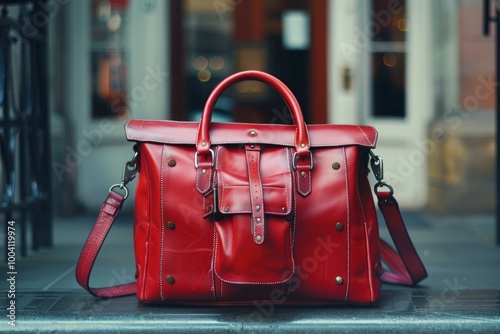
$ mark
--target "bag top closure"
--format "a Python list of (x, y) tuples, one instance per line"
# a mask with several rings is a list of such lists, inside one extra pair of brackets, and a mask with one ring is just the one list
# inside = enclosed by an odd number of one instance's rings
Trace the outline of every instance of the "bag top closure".
[[(292, 125), (266, 124), (234, 123), (212, 123), (210, 127), (210, 133), (212, 145), (240, 144), (249, 144), (247, 143), (295, 147), (296, 126)], [(126, 137), (128, 141), (158, 143), (180, 145), (196, 145), (196, 140), (199, 122), (185, 122), (161, 120), (129, 120), (125, 126)], [(372, 126), (324, 124), (326, 125), (307, 125), (310, 141), (310, 147), (337, 147), (355, 145), (363, 146), (369, 148), (375, 148), (378, 135), (376, 130)]]

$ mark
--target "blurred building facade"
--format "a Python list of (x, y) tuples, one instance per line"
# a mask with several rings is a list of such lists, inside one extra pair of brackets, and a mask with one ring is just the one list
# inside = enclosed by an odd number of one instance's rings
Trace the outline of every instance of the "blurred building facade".
[[(90, 1), (52, 0), (46, 10), (50, 18), (49, 63), (52, 118), (54, 199), (57, 214), (69, 214), (99, 206), (109, 185), (120, 181), (122, 164), (132, 156), (132, 143), (125, 142), (123, 126), (129, 118), (196, 120), (210, 91), (222, 78), (237, 71), (251, 69), (264, 70), (282, 79), (297, 96), (308, 123), (345, 123), (374, 125), (380, 133), (376, 153), (384, 158), (387, 181), (395, 187), (400, 205), (408, 209), (430, 209), (436, 212), (490, 212), (494, 210), (494, 116), (496, 81), (494, 74), (494, 36), (482, 36), (482, 0), (313, 0), (209, 0), (94, 0)], [(216, 119), (222, 121), (292, 123), (283, 102), (274, 92), (260, 83), (248, 82), (236, 87), (222, 98), (217, 105)]]

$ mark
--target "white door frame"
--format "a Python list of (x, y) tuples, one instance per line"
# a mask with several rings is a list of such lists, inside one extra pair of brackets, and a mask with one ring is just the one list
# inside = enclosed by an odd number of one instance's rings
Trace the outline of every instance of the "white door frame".
[[(367, 109), (368, 94), (366, 89), (370, 81), (370, 68), (367, 60), (370, 48), (369, 35), (364, 32), (368, 11), (365, 6), (367, 0), (330, 0), (329, 5), (329, 80), (329, 121), (335, 123), (361, 123), (374, 126), (380, 132), (376, 153), (384, 159), (386, 180), (394, 185), (401, 206), (407, 208), (422, 208), (427, 202), (427, 162), (430, 148), (427, 139), (427, 129), (430, 121), (434, 114), (434, 103), (432, 45), (432, 15), (431, 0), (406, 0), (408, 27), (406, 47), (407, 66), (406, 70), (407, 106), (405, 119), (399, 120), (376, 119), (368, 116)], [(346, 68), (349, 68), (352, 84), (350, 90), (344, 87)]]
[[(69, 92), (66, 107), (70, 116), (68, 125), (74, 129), (73, 142), (66, 146), (65, 156), (73, 162), (72, 172), (76, 177), (76, 190), (77, 200), (90, 210), (99, 209), (110, 185), (120, 181), (123, 164), (133, 156), (132, 143), (126, 142), (124, 130), (125, 119), (114, 119), (94, 120), (91, 113), (90, 24), (90, 1), (73, 1), (68, 2), (68, 59), (65, 80)], [(129, 94), (130, 116), (137, 119), (165, 119), (169, 117), (170, 96), (169, 59), (169, 4), (165, 1), (154, 2), (155, 6), (148, 6), (150, 2), (140, 1), (130, 1), (128, 31), (129, 47), (128, 51), (129, 63), (127, 83)], [(135, 186), (131, 185), (129, 189), (133, 199)], [(129, 200), (125, 207), (130, 209), (134, 202)]]

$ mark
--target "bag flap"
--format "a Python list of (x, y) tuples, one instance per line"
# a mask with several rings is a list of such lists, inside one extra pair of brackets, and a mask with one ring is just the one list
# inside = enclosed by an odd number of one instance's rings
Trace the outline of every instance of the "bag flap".
[[(245, 144), (249, 143), (275, 145), (295, 147), (296, 126), (292, 125), (264, 124), (230, 123), (212, 123), (210, 127), (210, 133), (212, 145), (234, 144)], [(154, 142), (168, 144), (178, 144), (195, 145), (199, 122), (187, 122), (152, 120), (129, 120), (125, 126), (126, 137), (129, 141), (146, 142)], [(356, 145), (375, 148), (378, 134), (374, 128), (370, 126), (346, 125), (337, 125), (328, 124), (324, 125), (307, 125), (311, 147), (328, 147)]]
[[(249, 195), (249, 186), (235, 186), (227, 185), (223, 186), (219, 185), (219, 209), (221, 214), (250, 214), (252, 206)], [(285, 216), (290, 214), (292, 206), (291, 201), (291, 187), (275, 187), (263, 185), (264, 205), (264, 214), (281, 215)]]

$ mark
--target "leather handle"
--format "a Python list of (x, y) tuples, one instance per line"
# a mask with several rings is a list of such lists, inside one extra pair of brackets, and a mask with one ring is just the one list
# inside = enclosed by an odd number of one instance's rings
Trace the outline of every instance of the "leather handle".
[(298, 156), (305, 157), (309, 155), (309, 151), (310, 143), (307, 129), (305, 124), (300, 106), (296, 98), (287, 86), (281, 81), (272, 75), (259, 71), (252, 70), (250, 71), (244, 71), (233, 74), (225, 79), (217, 85), (208, 98), (203, 111), (197, 135), (197, 139), (196, 143), (197, 149), (199, 155), (209, 155), (210, 145), (209, 127), (211, 122), (212, 112), (218, 99), (228, 87), (238, 82), (248, 80), (256, 80), (267, 84), (273, 87), (284, 99), (291, 113), (295, 124), (297, 128), (295, 143), (296, 149)]

